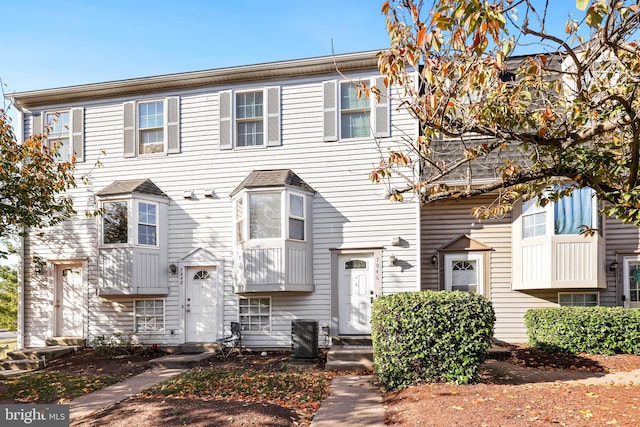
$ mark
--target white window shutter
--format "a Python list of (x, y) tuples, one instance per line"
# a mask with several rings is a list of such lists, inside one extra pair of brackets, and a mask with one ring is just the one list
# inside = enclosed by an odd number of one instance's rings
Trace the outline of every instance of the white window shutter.
[(374, 137), (391, 137), (390, 108), (391, 103), (390, 88), (387, 88), (384, 83), (384, 77), (379, 77), (375, 79), (374, 83), (380, 91), (380, 101), (374, 101), (373, 107), (374, 111)]
[(167, 141), (167, 153), (171, 154), (174, 153), (180, 153), (181, 149), (180, 142), (180, 97), (168, 97), (166, 101), (167, 109), (166, 107), (167, 115), (166, 129)]
[(74, 108), (70, 110), (71, 142), (71, 146), (76, 162), (84, 162), (84, 108)]
[(323, 140), (326, 142), (337, 141), (338, 137), (338, 85), (336, 80), (323, 82)]
[(233, 91), (221, 91), (219, 94), (219, 131), (220, 149), (233, 149), (233, 115), (232, 104)]
[(123, 106), (124, 133), (123, 137), (124, 141), (124, 157), (136, 157), (136, 111), (135, 113), (136, 103), (133, 101), (130, 102), (125, 102)]
[(267, 101), (266, 104), (266, 110), (267, 146), (277, 146), (282, 145), (281, 136), (281, 122), (280, 118), (281, 110), (281, 91), (279, 86), (274, 86), (272, 87), (266, 87), (265, 92)]

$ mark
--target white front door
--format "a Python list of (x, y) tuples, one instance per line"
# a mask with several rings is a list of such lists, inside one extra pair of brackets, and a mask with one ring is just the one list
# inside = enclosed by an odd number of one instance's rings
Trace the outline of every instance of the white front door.
[(623, 281), (624, 303), (624, 307), (629, 308), (640, 308), (640, 258), (625, 258), (623, 261)]
[(83, 337), (84, 312), (83, 295), (82, 265), (56, 265), (56, 272), (54, 306), (54, 326), (53, 335), (59, 337)]
[(186, 300), (185, 304), (186, 312), (186, 342), (212, 342), (216, 341), (217, 321), (216, 305), (217, 307), (216, 272), (215, 268), (189, 268), (187, 272)]
[(445, 290), (452, 291), (458, 290), (462, 291), (466, 291), (483, 295), (484, 293), (484, 255), (476, 253), (454, 253), (452, 254), (445, 254), (444, 258), (445, 266), (444, 272), (445, 274)]
[(374, 295), (374, 256), (342, 255), (338, 257), (339, 271), (338, 289), (339, 317), (339, 333), (347, 335), (363, 334), (367, 335), (371, 333), (371, 302)]

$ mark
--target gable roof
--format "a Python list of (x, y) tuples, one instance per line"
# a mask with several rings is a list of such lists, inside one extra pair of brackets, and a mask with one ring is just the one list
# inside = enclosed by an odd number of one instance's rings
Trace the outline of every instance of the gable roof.
[(462, 234), (451, 240), (447, 242), (437, 250), (442, 252), (453, 251), (484, 251), (491, 250), (492, 248), (476, 239), (473, 238), (467, 234)]
[(95, 194), (98, 196), (110, 196), (130, 194), (135, 193), (159, 196), (169, 198), (166, 194), (149, 179), (124, 180), (119, 180), (115, 181)]
[(230, 196), (233, 196), (244, 189), (283, 187), (292, 187), (306, 192), (315, 193), (315, 190), (305, 182), (290, 169), (277, 169), (275, 170), (254, 170), (231, 192)]

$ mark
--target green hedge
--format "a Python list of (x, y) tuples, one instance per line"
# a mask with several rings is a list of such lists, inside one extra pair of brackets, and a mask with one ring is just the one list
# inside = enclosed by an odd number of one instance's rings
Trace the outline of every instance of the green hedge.
[(576, 354), (581, 352), (607, 355), (623, 353), (630, 354), (640, 354), (640, 309), (624, 309), (620, 307), (563, 307), (559, 308), (529, 309), (525, 315), (525, 323), (528, 333), (530, 345), (547, 351)]
[(477, 380), (480, 366), (486, 359), (486, 351), (491, 342), (495, 320), (494, 310), (490, 302), (481, 296), (467, 292), (441, 292), (427, 291), (421, 292), (399, 293), (378, 298), (374, 301), (372, 316), (372, 338), (374, 350), (374, 360), (377, 377), (385, 389), (397, 389), (423, 382), (455, 382), (465, 384)]

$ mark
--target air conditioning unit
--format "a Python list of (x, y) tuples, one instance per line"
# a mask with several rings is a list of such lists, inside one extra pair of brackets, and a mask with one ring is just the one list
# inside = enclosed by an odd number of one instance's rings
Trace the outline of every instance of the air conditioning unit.
[(300, 319), (292, 321), (291, 358), (308, 359), (318, 358), (318, 322), (314, 320), (303, 320)]

